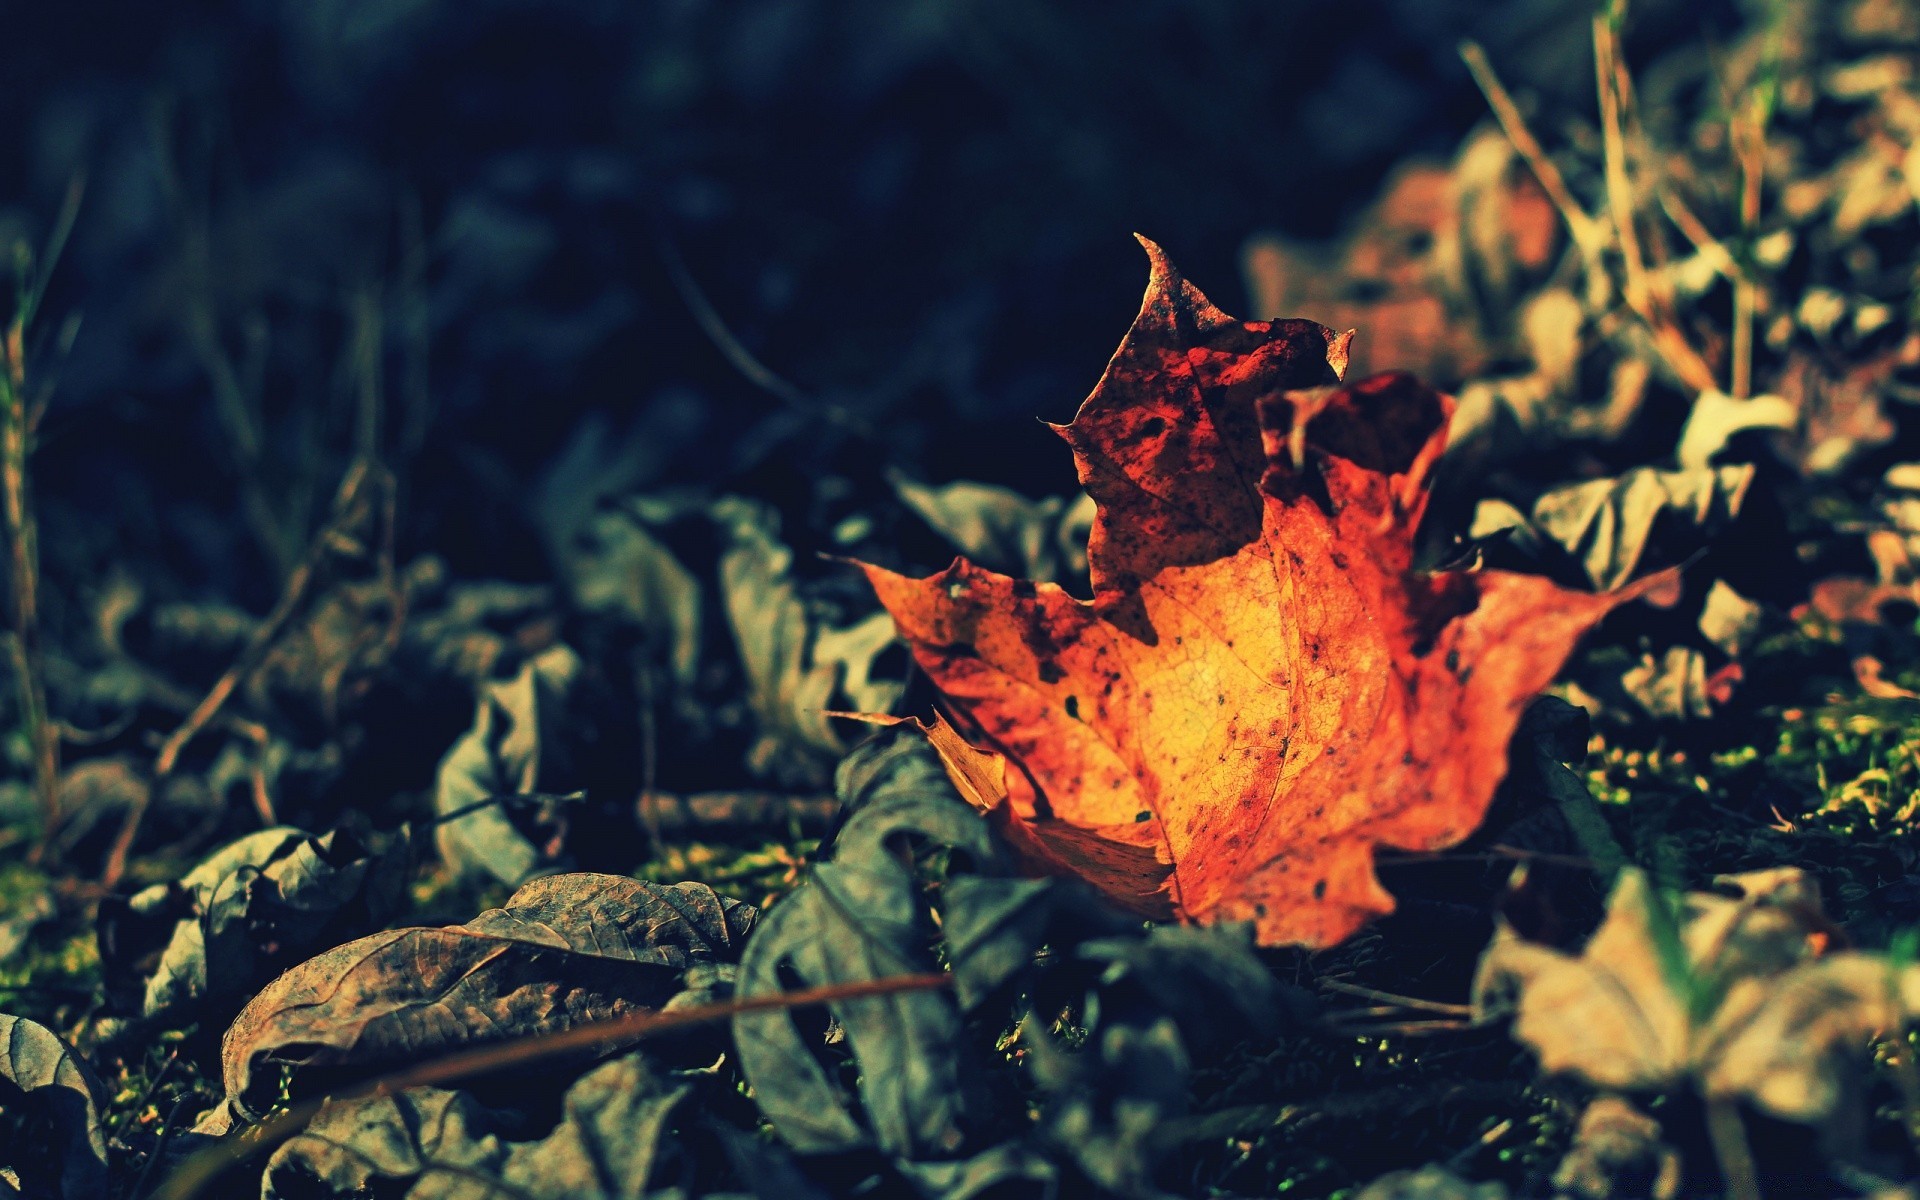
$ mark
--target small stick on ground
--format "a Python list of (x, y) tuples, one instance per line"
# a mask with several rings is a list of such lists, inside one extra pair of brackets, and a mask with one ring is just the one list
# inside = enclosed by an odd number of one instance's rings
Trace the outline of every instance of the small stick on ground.
[(1330, 978), (1323, 978), (1316, 981), (1317, 986), (1346, 995), (1372, 1000), (1400, 1009), (1417, 1009), (1452, 1016), (1471, 1016), (1473, 1011), (1470, 1006), (1429, 1000), (1386, 992)]
[[(315, 535), (302, 561), (292, 572), (274, 609), (254, 630), (240, 655), (167, 739), (156, 756), (154, 771), (155, 786), (173, 772), (186, 745), (213, 722), (233, 693), (258, 666), (308, 596), (320, 566), (364, 517), (359, 501), (376, 472), (364, 459), (350, 467), (336, 495), (332, 518)], [(123, 874), (147, 806), (141, 803), (130, 810), (108, 855), (102, 874), (102, 884), (111, 888)], [(272, 806), (262, 803), (263, 817)]]

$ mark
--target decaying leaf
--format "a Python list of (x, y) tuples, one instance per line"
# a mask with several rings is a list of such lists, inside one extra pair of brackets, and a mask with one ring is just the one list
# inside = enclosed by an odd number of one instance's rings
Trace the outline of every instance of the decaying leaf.
[(144, 1016), (160, 1020), (199, 1019), (211, 1004), (224, 1017), (288, 962), (297, 961), (346, 929), (345, 937), (378, 926), (399, 906), (412, 858), (411, 839), (404, 834), (368, 839), (343, 829), (315, 838), (295, 828), (281, 827), (252, 833), (218, 850), (175, 883), (156, 885), (123, 900), (103, 900), (99, 922), (103, 966), (111, 978), (131, 976), (143, 995), (138, 1007)]
[(0, 1108), (27, 1137), (0, 1146), (0, 1182), (9, 1171), (26, 1196), (73, 1200), (92, 1200), (108, 1191), (108, 1167), (105, 1134), (100, 1115), (106, 1096), (91, 1070), (56, 1033), (33, 1021), (0, 1013)]
[(1369, 337), (1357, 351), (1356, 369), (1365, 372), (1399, 367), (1454, 382), (1487, 367), (1513, 331), (1504, 327), (1504, 308), (1548, 266), (1559, 238), (1559, 219), (1499, 131), (1487, 126), (1468, 138), (1452, 165), (1415, 161), (1392, 174), (1372, 207), (1355, 221), (1351, 234), (1337, 245), (1305, 245), (1275, 236), (1255, 237), (1243, 250), (1242, 263), (1256, 311), (1265, 316), (1304, 315), (1338, 329), (1361, 328)]
[(759, 738), (747, 757), (754, 773), (794, 783), (809, 783), (848, 748), (832, 726), (829, 711), (886, 712), (899, 697), (901, 682), (877, 677), (872, 670), (876, 659), (894, 640), (890, 623), (878, 612), (844, 627), (831, 625), (810, 611), (791, 575), (792, 550), (779, 539), (777, 515), (767, 506), (735, 496), (715, 503), (713, 517), (732, 542), (719, 564), (725, 605), (748, 682), (748, 698), (759, 724)]
[(461, 926), (391, 930), (346, 943), (276, 978), (243, 1009), (224, 1037), (222, 1059), (227, 1099), (237, 1116), (251, 1116), (272, 1066), (376, 1068), (487, 1040), (557, 1030), (664, 1004), (680, 991), (685, 972), (695, 964), (734, 961), (757, 913), (750, 906), (724, 899), (703, 885), (659, 886), (612, 875), (576, 874), (540, 878), (520, 889), (506, 903)]
[(1535, 1050), (1545, 1070), (1568, 1072), (1612, 1091), (1666, 1089), (1690, 1083), (1707, 1096), (1743, 1099), (1782, 1119), (1819, 1124), (1859, 1096), (1856, 1073), (1871, 1036), (1896, 1030), (1920, 1010), (1920, 968), (1897, 965), (1884, 956), (1850, 950), (1818, 957), (1829, 931), (1812, 884), (1795, 868), (1726, 877), (1737, 898), (1702, 892), (1671, 897), (1652, 886), (1643, 871), (1621, 871), (1601, 926), (1578, 957), (1526, 941), (1503, 926), (1482, 960), (1475, 985), (1475, 1006), (1484, 1016), (1514, 1008), (1514, 1035)]
[(567, 536), (557, 552), (575, 603), (585, 611), (612, 613), (643, 628), (677, 684), (691, 686), (698, 668), (702, 634), (702, 590), (698, 581), (661, 541), (655, 530), (682, 515), (691, 506), (653, 497), (635, 496), (581, 518), (580, 527)]
[[(1050, 1189), (1056, 1168), (1022, 1139), (993, 1144), (988, 1132), (996, 1116), (966, 1050), (961, 1006), (946, 994), (920, 991), (846, 1000), (832, 1005), (840, 1040), (859, 1065), (857, 1098), (836, 1083), (786, 1012), (742, 1014), (733, 1020), (736, 1051), (757, 1103), (783, 1142), (804, 1155), (877, 1148), (915, 1192), (936, 1200), (965, 1200), (1016, 1184)], [(903, 851), (911, 844), (941, 848), (987, 875), (960, 874), (952, 881), (1020, 888), (1023, 881), (1006, 879), (1001, 856), (980, 817), (956, 798), (939, 762), (920, 738), (901, 733), (862, 744), (843, 762), (836, 780), (843, 801), (852, 811), (827, 860), (816, 865), (805, 886), (772, 908), (750, 942), (741, 966), (739, 993), (748, 997), (779, 993), (793, 978), (810, 987), (937, 970), (931, 914)], [(949, 947), (963, 962), (967, 948)]]
[(1571, 581), (1604, 591), (1619, 588), (1655, 569), (1680, 564), (1739, 516), (1754, 475), (1750, 465), (1673, 471), (1639, 467), (1616, 478), (1596, 479), (1550, 489), (1535, 502), (1530, 517), (1515, 522), (1518, 512), (1498, 501), (1483, 502), (1474, 522), (1473, 535), (1484, 538), (1504, 528), (1509, 546), (1530, 561)]
[(671, 1147), (663, 1139), (672, 1116), (689, 1089), (663, 1079), (637, 1054), (628, 1054), (592, 1069), (567, 1088), (559, 1124), (535, 1140), (514, 1140), (510, 1120), (486, 1111), (466, 1093), (427, 1087), (326, 1108), (305, 1130), (274, 1153), (263, 1185), (263, 1200), (314, 1196), (316, 1185), (332, 1195), (363, 1195), (404, 1186), (408, 1200), (492, 1200), (504, 1196), (558, 1200), (638, 1200), (665, 1195), (650, 1186), (656, 1163)]
[(515, 809), (483, 803), (491, 798), (568, 791), (573, 782), (560, 721), (583, 667), (576, 652), (558, 644), (523, 664), (510, 680), (483, 684), (473, 727), (447, 751), (439, 767), (434, 798), (436, 814), (443, 819), (435, 831), (442, 857), (456, 870), (517, 886), (540, 871), (558, 869), (563, 860), (562, 828), (540, 828), (538, 842), (514, 818)]
[(1443, 438), (1450, 402), (1405, 375), (1386, 375), (1334, 390), (1346, 342), (1313, 322), (1240, 323), (1215, 308), (1149, 244), (1153, 273), (1143, 308), (1100, 383), (1063, 434), (1074, 448), (1082, 483), (1100, 507), (1088, 549), (1095, 598), (1083, 603), (1056, 586), (998, 576), (962, 561), (923, 581), (868, 567), (869, 579), (975, 747), (1004, 756), (1006, 794), (992, 808), (1020, 851), (1040, 866), (1083, 876), (1126, 905), (1196, 921), (1254, 920), (1262, 942), (1329, 946), (1393, 904), (1371, 869), (1374, 846), (1434, 849), (1457, 842), (1476, 826), (1505, 768), (1505, 748), (1526, 702), (1552, 679), (1579, 636), (1625, 597), (1573, 593), (1543, 578), (1494, 572), (1414, 572), (1411, 549)]

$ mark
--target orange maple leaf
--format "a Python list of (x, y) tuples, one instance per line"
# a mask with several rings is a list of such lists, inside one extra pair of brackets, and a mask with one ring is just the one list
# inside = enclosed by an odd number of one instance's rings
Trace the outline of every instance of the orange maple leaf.
[(1077, 875), (1139, 912), (1194, 921), (1254, 920), (1262, 944), (1332, 945), (1393, 905), (1372, 869), (1376, 845), (1426, 851), (1455, 844), (1475, 829), (1507, 767), (1506, 748), (1527, 702), (1552, 680), (1580, 636), (1633, 591), (1596, 595), (1565, 590), (1546, 578), (1490, 571), (1414, 571), (1411, 553), (1453, 402), (1405, 374), (1383, 374), (1340, 388), (1347, 338), (1311, 321), (1240, 322), (1219, 311), (1144, 238), (1153, 268), (1143, 307), (1100, 382), (1062, 433), (1099, 511), (1088, 545), (1094, 599), (1082, 602), (1054, 584), (1011, 579), (960, 561), (926, 580), (865, 567), (884, 605), (960, 725), (931, 731), (963, 792), (993, 815), (1033, 866)]

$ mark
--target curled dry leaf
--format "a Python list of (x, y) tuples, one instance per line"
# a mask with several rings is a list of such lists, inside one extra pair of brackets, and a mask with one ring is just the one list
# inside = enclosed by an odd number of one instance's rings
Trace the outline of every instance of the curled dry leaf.
[(1312, 321), (1238, 322), (1216, 308), (1149, 243), (1152, 277), (1139, 317), (1073, 424), (1062, 429), (1098, 511), (1088, 549), (1094, 597), (1087, 603), (1050, 584), (1006, 578), (964, 562), (920, 581), (869, 566), (866, 572), (924, 669), (962, 721), (968, 756), (1004, 757), (1003, 766), (955, 765), (955, 776), (1000, 777), (1004, 795), (980, 797), (1033, 865), (1082, 876), (1135, 910), (1197, 921), (1254, 920), (1262, 944), (1332, 945), (1393, 904), (1371, 869), (1376, 845), (1432, 850), (1458, 842), (1477, 825), (1506, 767), (1505, 749), (1527, 701), (1553, 678), (1581, 634), (1631, 593), (1591, 596), (1525, 574), (1414, 571), (1411, 551), (1451, 403), (1406, 375), (1385, 375), (1336, 389), (1347, 341)]
[(780, 537), (778, 516), (770, 506), (730, 495), (715, 503), (712, 515), (730, 542), (718, 566), (724, 603), (748, 685), (748, 698), (758, 723), (759, 735), (747, 758), (750, 771), (791, 785), (814, 786), (848, 748), (828, 716), (834, 710), (886, 711), (898, 698), (904, 686), (875, 672), (876, 662), (895, 639), (889, 623), (877, 612), (844, 626), (832, 624), (811, 606), (792, 573), (793, 551)]
[(8, 1116), (8, 1132), (21, 1131), (28, 1136), (0, 1140), (0, 1185), (6, 1187), (9, 1173), (27, 1196), (71, 1200), (100, 1196), (107, 1191), (108, 1169), (105, 1134), (100, 1115), (106, 1096), (92, 1071), (61, 1038), (40, 1023), (0, 1013), (0, 1113)]
[(400, 904), (413, 847), (406, 834), (367, 839), (341, 828), (316, 839), (295, 827), (276, 827), (251, 833), (217, 850), (178, 881), (156, 885), (127, 898), (107, 897), (101, 903), (98, 924), (103, 967), (112, 982), (139, 991), (142, 1015), (162, 1021), (204, 1018), (208, 1004), (227, 1015), (282, 966), (337, 937), (379, 927)]
[(567, 758), (562, 719), (584, 669), (579, 656), (566, 645), (556, 645), (524, 663), (511, 679), (482, 684), (473, 726), (451, 746), (439, 765), (435, 789), (436, 841), (443, 857), (457, 872), (517, 886), (539, 872), (557, 869), (564, 852), (564, 827), (556, 822), (529, 833), (508, 805), (482, 803), (490, 798), (565, 790), (574, 780)]
[(703, 884), (661, 886), (609, 875), (573, 874), (541, 878), (520, 889), (505, 904), (461, 926), (393, 930), (361, 938), (314, 958), (275, 979), (241, 1011), (224, 1038), (222, 1057), (227, 1099), (238, 1116), (250, 1116), (269, 1068), (276, 1065), (374, 1067), (427, 1057), (471, 1042), (554, 1031), (665, 1004), (680, 990), (687, 969), (702, 962), (733, 962), (757, 914), (753, 907), (722, 898)]

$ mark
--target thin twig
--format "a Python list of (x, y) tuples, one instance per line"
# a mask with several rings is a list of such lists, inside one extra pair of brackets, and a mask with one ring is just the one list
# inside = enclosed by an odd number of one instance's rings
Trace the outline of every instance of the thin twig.
[(1476, 42), (1468, 40), (1460, 43), (1459, 52), (1509, 141), (1527, 164), (1563, 218), (1574, 241), (1594, 274), (1603, 275), (1601, 264), (1606, 242), (1599, 224), (1573, 196), (1557, 166), (1547, 154), (1528, 126), (1516, 103), (1495, 72), (1483, 48)]
[(1330, 978), (1323, 978), (1316, 981), (1317, 986), (1343, 994), (1376, 1001), (1401, 1009), (1415, 1009), (1455, 1016), (1469, 1016), (1474, 1012), (1470, 1006), (1441, 1002), (1386, 992)]
[(128, 1194), (134, 1197), (146, 1196), (146, 1188), (153, 1171), (163, 1159), (181, 1115), (194, 1098), (192, 1094), (180, 1096), (171, 1107), (163, 1123), (155, 1144), (147, 1159), (132, 1191)]
[(113, 1133), (116, 1138), (124, 1134), (127, 1128), (151, 1099), (178, 1063), (180, 1058), (180, 1052), (177, 1045), (145, 1086), (132, 1105), (128, 1107), (116, 1122)]
[(1592, 25), (1597, 87), (1602, 125), (1603, 163), (1609, 210), (1625, 273), (1624, 299), (1646, 326), (1661, 357), (1686, 385), (1698, 392), (1717, 390), (1717, 383), (1709, 365), (1684, 337), (1671, 315), (1671, 303), (1651, 277), (1639, 235), (1637, 207), (1628, 168), (1624, 130), (1628, 100), (1629, 79), (1618, 54), (1618, 34), (1608, 14), (1595, 15)]
[[(1740, 226), (1743, 239), (1750, 245), (1759, 223), (1765, 156), (1764, 114), (1757, 111), (1734, 121), (1731, 136), (1738, 153), (1741, 171)], [(1751, 394), (1754, 351), (1754, 340), (1758, 303), (1758, 287), (1750, 272), (1742, 272), (1735, 282), (1733, 326), (1731, 396), (1744, 399)]]
[(676, 290), (705, 335), (735, 369), (752, 384), (802, 414), (859, 433), (866, 433), (865, 427), (841, 406), (814, 398), (761, 362), (733, 333), (687, 266), (677, 246), (667, 234), (661, 232), (657, 239), (661, 257)]
[(941, 989), (952, 985), (950, 974), (927, 973), (819, 987), (670, 1011), (647, 1010), (551, 1033), (461, 1051), (430, 1062), (388, 1074), (330, 1095), (292, 1105), (190, 1157), (149, 1200), (191, 1200), (228, 1169), (294, 1136), (327, 1106), (392, 1095), (411, 1088), (452, 1083), (477, 1075), (523, 1066), (585, 1050), (605, 1050), (697, 1025), (712, 1023), (751, 1013), (786, 1010), (853, 999)]
[(1644, 316), (1650, 314), (1650, 288), (1635, 219), (1635, 206), (1627, 168), (1622, 122), (1623, 98), (1619, 91), (1615, 55), (1616, 46), (1610, 21), (1605, 15), (1594, 15), (1592, 23), (1597, 92), (1602, 126), (1603, 166), (1609, 213), (1623, 262), (1625, 277), (1625, 297), (1629, 306)]
[(1721, 241), (1717, 239), (1686, 203), (1683, 197), (1668, 184), (1662, 183), (1655, 192), (1663, 210), (1673, 224), (1717, 271), (1730, 282), (1738, 283), (1746, 273)]
[(370, 474), (364, 461), (351, 468), (335, 501), (335, 516), (315, 536), (303, 561), (293, 570), (274, 609), (253, 632), (244, 650), (186, 719), (166, 740), (156, 758), (155, 773), (162, 778), (171, 773), (184, 746), (200, 733), (265, 654), (306, 597), (321, 563), (334, 551), (338, 538), (360, 518), (354, 506)]
[(1484, 1023), (1475, 1021), (1435, 1019), (1420, 1021), (1345, 1024), (1337, 1022), (1328, 1022), (1326, 1028), (1336, 1034), (1359, 1038), (1432, 1036), (1441, 1034), (1467, 1032), (1484, 1027)]
[[(362, 459), (349, 469), (335, 498), (333, 516), (314, 537), (303, 560), (288, 577), (282, 596), (269, 616), (255, 628), (242, 652), (162, 745), (155, 758), (154, 786), (173, 772), (184, 747), (209, 726), (238, 687), (255, 670), (308, 595), (320, 566), (349, 530), (363, 518), (357, 503), (374, 470)], [(101, 880), (109, 888), (121, 878), (148, 805), (144, 802), (131, 807), (109, 851)], [(262, 811), (271, 811), (270, 803)]]
[(636, 801), (637, 819), (657, 839), (665, 833), (720, 828), (783, 826), (795, 822), (805, 829), (822, 830), (830, 822), (840, 803), (831, 795), (796, 795), (778, 792), (744, 790), (682, 794), (648, 791)]

